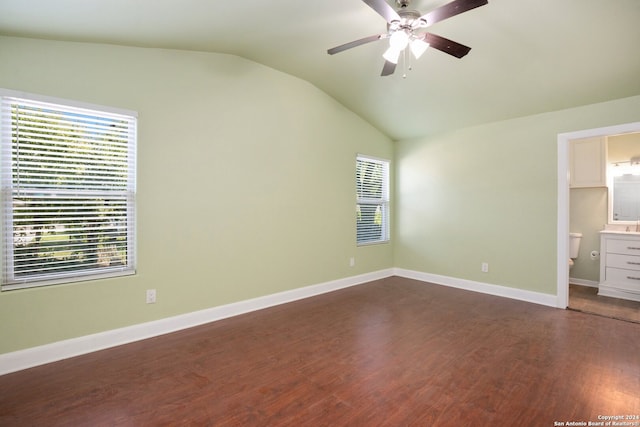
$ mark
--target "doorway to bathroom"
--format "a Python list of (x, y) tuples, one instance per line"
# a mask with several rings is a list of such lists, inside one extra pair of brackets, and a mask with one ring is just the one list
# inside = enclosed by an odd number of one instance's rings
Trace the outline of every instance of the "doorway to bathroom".
[[(610, 288), (602, 276), (610, 277), (604, 272), (617, 273), (614, 269), (607, 270), (607, 253), (600, 254), (601, 231), (607, 229), (614, 233), (620, 233), (622, 239), (632, 238), (635, 231), (640, 231), (640, 213), (634, 213), (636, 221), (612, 215), (612, 196), (617, 193), (619, 202), (632, 198), (640, 208), (640, 186), (637, 194), (622, 193), (620, 184), (613, 193), (613, 168), (618, 167), (615, 172), (618, 176), (637, 174), (640, 178), (640, 122), (623, 125), (562, 134), (558, 136), (558, 294), (559, 305), (570, 309), (603, 316), (640, 323), (640, 268), (637, 274), (632, 270), (637, 268), (633, 260), (624, 265), (625, 270), (619, 270), (632, 281), (638, 279), (637, 294), (633, 282), (629, 294), (625, 288), (621, 293), (615, 288)], [(604, 152), (602, 162), (603, 172), (594, 171), (586, 176), (595, 176), (596, 180), (576, 182), (575, 176), (586, 172), (579, 168), (574, 170), (575, 147), (585, 142), (601, 141)], [(581, 233), (582, 237), (578, 254), (570, 263), (569, 233)], [(625, 255), (609, 254), (609, 264), (628, 260)], [(637, 162), (637, 173), (630, 169)], [(598, 178), (598, 174), (607, 176), (603, 180)], [(622, 288), (629, 287), (623, 283)], [(571, 172), (575, 172), (572, 180)]]

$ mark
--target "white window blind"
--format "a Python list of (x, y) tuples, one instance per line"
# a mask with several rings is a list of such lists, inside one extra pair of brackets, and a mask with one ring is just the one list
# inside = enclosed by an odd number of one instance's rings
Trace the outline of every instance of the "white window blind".
[(76, 107), (3, 95), (0, 106), (0, 147), (2, 206), (2, 290), (129, 274), (135, 273), (135, 180), (136, 116)]
[(363, 244), (380, 243), (389, 241), (389, 161), (358, 155), (356, 160), (357, 218), (357, 244)]

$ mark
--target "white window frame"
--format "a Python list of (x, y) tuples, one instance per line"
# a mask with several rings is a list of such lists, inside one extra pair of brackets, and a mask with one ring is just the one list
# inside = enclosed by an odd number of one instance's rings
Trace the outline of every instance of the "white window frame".
[[(390, 160), (383, 159), (357, 153), (356, 160), (356, 241), (358, 246), (386, 243), (390, 241)], [(358, 169), (361, 162), (381, 167), (381, 188), (374, 194), (363, 194), (367, 190), (362, 188), (363, 184), (358, 182), (359, 178)], [(367, 214), (363, 208), (364, 206), (375, 207), (373, 215), (373, 222), (381, 228), (370, 229), (371, 224), (363, 224), (363, 219), (371, 215), (371, 208)], [(374, 237), (379, 234), (379, 238)], [(376, 223), (380, 220), (380, 224)]]
[[(0, 284), (1, 291), (129, 275), (136, 273), (136, 235), (135, 231), (137, 112), (9, 90), (0, 88), (0, 189), (2, 197), (0, 203), (0, 258), (2, 262)], [(18, 121), (11, 113), (16, 110), (16, 105), (21, 105), (37, 117), (26, 123), (39, 123), (40, 115), (58, 113), (50, 126), (65, 125), (57, 120), (64, 121), (67, 127), (48, 140), (46, 147), (35, 141), (33, 150), (40, 150), (38, 159), (47, 158), (46, 170), (61, 170), (74, 155), (76, 166), (85, 162), (77, 157), (85, 156), (88, 170), (102, 170), (98, 172), (81, 173), (82, 177), (70, 184), (60, 185), (62, 172), (44, 173), (36, 178), (37, 172), (26, 172), (22, 184), (19, 178), (19, 158), (27, 158), (19, 153), (20, 141), (15, 125)], [(23, 241), (32, 241), (33, 229), (44, 230), (46, 226), (57, 230), (54, 234), (71, 246), (81, 246), (65, 251), (66, 258), (54, 252), (42, 261), (33, 261), (31, 272), (18, 271), (19, 245), (25, 246), (24, 242), (18, 244), (17, 218), (26, 211), (30, 225)], [(74, 242), (69, 230), (70, 226), (83, 227), (81, 232), (91, 236), (90, 249), (83, 249), (83, 244)], [(57, 223), (41, 221), (33, 212), (55, 203), (57, 213), (50, 218)], [(117, 159), (99, 153), (113, 148), (115, 137), (122, 149)], [(66, 151), (64, 147), (80, 143), (92, 144), (92, 150), (80, 153), (82, 148)], [(45, 131), (36, 131), (32, 141), (52, 134), (47, 127)], [(33, 164), (44, 160), (24, 160), (32, 171), (36, 168)], [(55, 149), (62, 161), (51, 161)], [(87, 263), (89, 254), (96, 256), (95, 264)], [(90, 215), (95, 215), (88, 226), (83, 222)], [(69, 128), (73, 132), (78, 131), (77, 136), (67, 137)], [(104, 208), (111, 209), (112, 218), (104, 214)], [(109, 239), (97, 244), (98, 239), (109, 234)], [(26, 198), (29, 209), (19, 208)], [(37, 259), (39, 248), (28, 255)], [(111, 160), (118, 165), (107, 167)], [(84, 257), (85, 264), (75, 260)], [(64, 262), (65, 268), (55, 265)], [(69, 119), (73, 121), (72, 127), (68, 126)], [(77, 259), (68, 254), (79, 254)]]

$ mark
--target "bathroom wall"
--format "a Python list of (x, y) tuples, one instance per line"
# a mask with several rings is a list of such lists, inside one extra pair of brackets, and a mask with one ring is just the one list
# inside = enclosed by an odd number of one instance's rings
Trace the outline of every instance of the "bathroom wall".
[(600, 251), (600, 236), (599, 232), (607, 221), (608, 190), (605, 186), (600, 188), (574, 188), (570, 190), (570, 231), (582, 233), (579, 256), (574, 261), (574, 265), (570, 272), (571, 283), (594, 284), (599, 282), (599, 258), (590, 259), (590, 251)]
[(609, 164), (622, 161), (627, 161), (634, 157), (640, 157), (640, 133), (629, 134), (610, 136), (608, 139), (607, 155)]

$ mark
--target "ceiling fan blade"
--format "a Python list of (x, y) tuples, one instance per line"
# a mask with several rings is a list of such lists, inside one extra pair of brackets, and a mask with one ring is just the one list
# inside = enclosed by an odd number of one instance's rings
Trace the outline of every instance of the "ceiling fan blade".
[(471, 48), (443, 37), (436, 35), (432, 33), (426, 33), (424, 39), (425, 42), (429, 43), (430, 47), (434, 48), (443, 52), (451, 55), (457, 58), (461, 58), (468, 54)]
[(438, 8), (420, 17), (427, 22), (427, 27), (435, 23), (478, 7), (488, 4), (488, 0), (455, 0)]
[(395, 64), (389, 61), (385, 61), (381, 75), (382, 76), (387, 76), (393, 74), (395, 70), (397, 64)]
[(388, 22), (397, 21), (401, 20), (401, 19), (397, 12), (384, 0), (364, 0), (362, 1), (372, 8)]
[(327, 50), (327, 53), (331, 55), (341, 52), (345, 50), (359, 46), (368, 43), (379, 40), (387, 35), (373, 35), (368, 37), (367, 37), (344, 44)]

